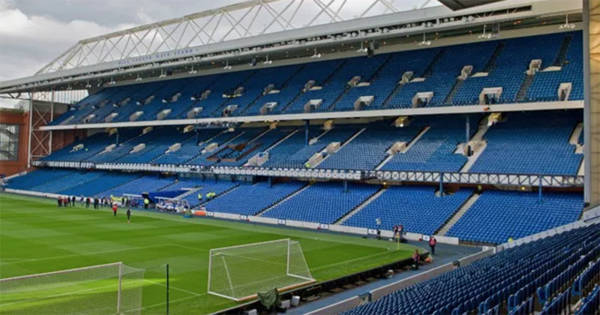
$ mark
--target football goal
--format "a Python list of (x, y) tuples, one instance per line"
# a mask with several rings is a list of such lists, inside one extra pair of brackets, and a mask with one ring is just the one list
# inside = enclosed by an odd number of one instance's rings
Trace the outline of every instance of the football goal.
[(312, 277), (299, 242), (288, 239), (277, 240), (229, 247), (211, 249), (209, 255), (208, 293), (236, 301), (242, 301), (255, 298), (257, 293), (275, 288), (284, 291), (316, 281)]
[(118, 263), (114, 263), (52, 272), (0, 279), (0, 314), (130, 314), (141, 314), (143, 281), (144, 277), (144, 270), (130, 267), (118, 261)]

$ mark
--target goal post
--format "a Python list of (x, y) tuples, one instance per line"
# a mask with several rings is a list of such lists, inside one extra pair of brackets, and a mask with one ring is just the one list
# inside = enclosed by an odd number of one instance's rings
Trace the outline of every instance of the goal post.
[(299, 242), (288, 239), (277, 240), (211, 249), (209, 253), (208, 293), (214, 295), (237, 301), (242, 301), (255, 298), (258, 292), (269, 290), (274, 288), (283, 291), (311, 283), (315, 281), (311, 274)]
[(131, 267), (120, 262), (107, 264), (98, 265), (51, 272), (0, 279), (0, 313), (21, 314), (122, 314), (141, 314), (142, 304), (142, 295), (144, 276), (144, 270)]

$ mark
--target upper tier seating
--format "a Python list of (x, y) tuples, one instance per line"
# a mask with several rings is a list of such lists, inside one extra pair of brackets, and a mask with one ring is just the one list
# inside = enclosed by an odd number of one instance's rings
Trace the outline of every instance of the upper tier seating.
[(447, 235), (457, 237), (463, 240), (492, 243), (500, 243), (505, 242), (510, 238), (516, 239), (572, 222), (578, 219), (583, 209), (582, 195), (575, 193), (544, 193), (540, 204), (537, 193), (533, 192), (485, 191), (460, 219), (450, 229)]
[(378, 190), (378, 186), (366, 185), (348, 184), (348, 192), (344, 192), (343, 186), (339, 183), (318, 183), (312, 185), (298, 194), (276, 206), (263, 214), (263, 216), (281, 219), (304, 221), (331, 224), (364, 201)]
[[(321, 100), (320, 106), (309, 111), (337, 111), (354, 110), (357, 99), (362, 96), (374, 96), (372, 102), (361, 109), (408, 108), (413, 106), (413, 98), (417, 92), (433, 92), (432, 100), (418, 106), (441, 106), (478, 104), (482, 89), (488, 87), (503, 87), (503, 92), (497, 103), (514, 103), (522, 101), (558, 101), (558, 84), (571, 82), (573, 86), (569, 100), (583, 99), (582, 32), (572, 32), (493, 41), (375, 55), (371, 58), (357, 57), (295, 65), (224, 73), (205, 76), (105, 88), (74, 105), (72, 109), (52, 122), (52, 125), (115, 122), (187, 118), (303, 113), (308, 102), (312, 100)], [(541, 70), (554, 65), (562, 67), (559, 71), (538, 71), (529, 82), (525, 73), (533, 59), (542, 59)], [(472, 66), (472, 71), (464, 80), (457, 80), (464, 66)], [(404, 72), (412, 72), (412, 80), (399, 85)], [(264, 106), (273, 102), (273, 107)]]
[(403, 224), (405, 231), (430, 235), (434, 234), (467, 199), (473, 191), (469, 189), (462, 189), (452, 194), (440, 197), (436, 197), (435, 192), (435, 188), (429, 187), (420, 187), (390, 187), (376, 199), (370, 202), (367, 206), (344, 222), (344, 225), (371, 228), (377, 228), (376, 223), (377, 218), (381, 219), (381, 229), (392, 230), (395, 225)]
[[(504, 303), (510, 313), (535, 294), (538, 288), (546, 289), (554, 279), (561, 279), (554, 287), (566, 289), (555, 290), (557, 298), (562, 293), (571, 290), (569, 284), (577, 274), (584, 270), (588, 263), (597, 259), (600, 254), (600, 224), (574, 230), (502, 251), (494, 255), (475, 262), (465, 267), (461, 267), (431, 279), (418, 283), (385, 296), (375, 302), (364, 304), (344, 314), (350, 315), (389, 314), (461, 314), (465, 313), (496, 314), (487, 312)], [(550, 302), (542, 314), (558, 314), (564, 310), (559, 307), (550, 311)], [(510, 314), (527, 314), (530, 312), (524, 311)], [(576, 302), (574, 297), (570, 303)]]

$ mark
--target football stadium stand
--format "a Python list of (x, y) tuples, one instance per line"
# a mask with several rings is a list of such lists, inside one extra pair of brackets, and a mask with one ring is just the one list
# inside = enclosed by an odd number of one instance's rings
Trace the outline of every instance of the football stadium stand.
[[(33, 77), (0, 82), (1, 97), (31, 97), (28, 169), (1, 182), (7, 192), (53, 198), (64, 196), (104, 198), (105, 204), (133, 197), (128, 206), (171, 212), (192, 220), (223, 219), (384, 239), (387, 243), (371, 241), (389, 254), (397, 229), (401, 224), (405, 240), (426, 248), (433, 235), (442, 245), (441, 252), (458, 249), (451, 257), (420, 251), (428, 264), (420, 269), (408, 259), (350, 276), (370, 286), (368, 293), (356, 286), (357, 297), (325, 306), (343, 314), (597, 314), (600, 307), (600, 224), (583, 193), (589, 162), (585, 139), (593, 139), (584, 112), (584, 41), (586, 21), (569, 0), (510, 1), (477, 8), (451, 11), (446, 7), (422, 7), (423, 16), (393, 11), (386, 0), (372, 3), (388, 7), (382, 16), (361, 15), (356, 26), (340, 18), (330, 4), (318, 6), (337, 23), (326, 25), (311, 22), (298, 30), (282, 24), (288, 6), (273, 19), (283, 30), (269, 34), (269, 25), (259, 34), (252, 34), (236, 16), (223, 14), (233, 27), (220, 41), (195, 24), (195, 14), (163, 23), (184, 23), (197, 33), (191, 39), (161, 30), (139, 26), (160, 35), (155, 52), (145, 55), (133, 50), (117, 59), (102, 50), (103, 60), (86, 65), (95, 48), (84, 43), (101, 43), (95, 39), (84, 40)], [(270, 8), (274, 1), (249, 1), (220, 9), (219, 14), (248, 7)], [(55, 92), (81, 89), (86, 95), (65, 103), (55, 102)], [(211, 37), (200, 45), (180, 47), (180, 42), (205, 36)], [(373, 274), (403, 269), (401, 274), (372, 281)], [(387, 21), (398, 14), (420, 22)], [(108, 44), (112, 38), (122, 38), (119, 32), (107, 35)], [(51, 101), (32, 98), (50, 93)], [(243, 313), (251, 302), (231, 312)], [(460, 1), (439, 0), (441, 4)]]
[[(539, 102), (565, 100), (581, 100), (583, 96), (581, 31), (493, 41), (378, 55), (372, 58), (363, 57), (315, 62), (306, 64), (220, 74), (191, 78), (107, 88), (89, 96), (73, 106), (69, 112), (54, 120), (51, 125), (67, 125), (106, 122), (146, 121), (188, 118), (260, 115), (271, 114), (423, 107), (482, 104), (481, 92), (483, 88), (503, 88), (500, 97), (487, 99), (487, 103)], [(431, 91), (433, 96), (422, 101), (415, 100), (415, 94)], [(571, 83), (570, 92), (563, 95), (559, 92), (560, 83)]]
[[(411, 286), (388, 295), (374, 302), (358, 307), (344, 314), (460, 314), (474, 312), (481, 314), (499, 314), (499, 307), (506, 305), (506, 312), (513, 314), (531, 314), (534, 309), (540, 309), (542, 314), (558, 314), (565, 310), (568, 304), (573, 303), (578, 299), (584, 299), (578, 314), (594, 314), (585, 312), (598, 304), (598, 287), (591, 289), (584, 275), (577, 277), (591, 263), (597, 264), (600, 254), (600, 225), (596, 224), (588, 227), (576, 229), (503, 251), (488, 258), (482, 259), (468, 266), (445, 273), (440, 276)], [(581, 297), (585, 292), (590, 292), (587, 297)], [(552, 298), (550, 303), (544, 302)]]

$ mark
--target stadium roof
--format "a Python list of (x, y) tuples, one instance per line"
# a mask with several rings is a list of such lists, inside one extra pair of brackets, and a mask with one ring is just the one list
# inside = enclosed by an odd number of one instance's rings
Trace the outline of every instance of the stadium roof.
[[(297, 50), (310, 50), (325, 46), (401, 37), (418, 36), (497, 23), (542, 17), (552, 17), (581, 11), (581, 3), (577, 1), (547, 0), (506, 0), (477, 7), (453, 11), (449, 7), (467, 6), (490, 2), (490, 0), (442, 0), (448, 7), (441, 6), (439, 1), (425, 0), (406, 1), (380, 0), (349, 1), (345, 0), (251, 0), (232, 5), (188, 15), (82, 40), (30, 77), (0, 82), (0, 94), (36, 91), (87, 89), (109, 85), (122, 81), (131, 81), (143, 73), (144, 77), (164, 77), (190, 66), (192, 71), (234, 58), (247, 60)], [(407, 3), (414, 5), (407, 8)]]

